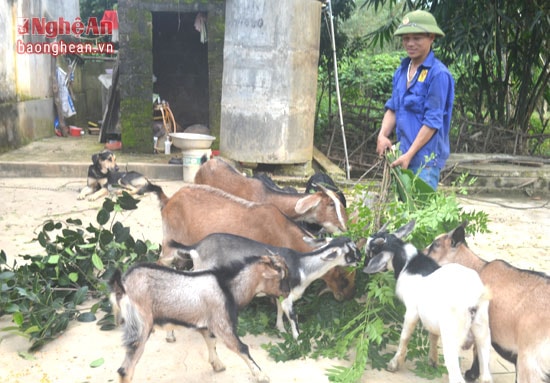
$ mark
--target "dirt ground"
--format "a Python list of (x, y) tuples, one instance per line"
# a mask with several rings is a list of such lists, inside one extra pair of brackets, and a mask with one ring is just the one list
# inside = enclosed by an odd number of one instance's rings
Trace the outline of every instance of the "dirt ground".
[[(25, 338), (0, 333), (1, 362), (0, 367), (0, 381), (12, 383), (54, 383), (114, 382), (118, 380), (116, 372), (124, 356), (120, 330), (102, 332), (95, 323), (74, 323), (62, 336), (33, 355), (31, 360), (23, 358), (18, 354), (27, 350), (28, 344)], [(78, 192), (86, 182), (80, 179), (38, 178), (0, 179), (0, 194), (3, 202), (0, 206), (0, 247), (11, 257), (24, 254), (34, 254), (41, 248), (31, 240), (46, 219), (60, 220), (73, 217), (95, 224), (95, 216), (102, 201), (90, 202), (76, 200)], [(550, 227), (550, 204), (544, 199), (517, 198), (511, 199), (481, 196), (461, 199), (462, 206), (466, 209), (483, 210), (489, 214), (491, 233), (479, 235), (469, 239), (470, 248), (487, 259), (502, 258), (519, 267), (550, 272), (548, 227)], [(228, 368), (224, 372), (214, 373), (208, 364), (206, 348), (200, 335), (189, 330), (178, 329), (178, 342), (169, 344), (164, 341), (164, 331), (157, 331), (151, 336), (143, 356), (136, 370), (134, 383), (152, 382), (160, 383), (184, 380), (191, 382), (252, 382), (248, 369), (241, 359), (220, 345), (217, 350)], [(326, 369), (336, 365), (345, 365), (350, 362), (340, 360), (319, 360), (303, 359), (290, 362), (278, 363), (270, 359), (260, 345), (277, 339), (247, 336), (242, 340), (249, 345), (251, 354), (273, 382), (327, 382)], [(162, 237), (158, 202), (154, 196), (145, 196), (136, 211), (119, 217), (120, 221), (131, 228), (131, 233), (134, 237), (160, 242)], [(409, 363), (402, 371), (395, 373), (366, 369), (361, 382), (424, 382), (411, 371), (413, 364)], [(514, 383), (513, 367), (493, 354), (491, 368), (495, 383)], [(181, 187), (181, 181), (159, 182), (169, 195)], [(0, 328), (10, 324), (10, 318), (6, 316), (0, 318)], [(90, 363), (101, 358), (105, 361), (97, 368), (90, 367)], [(463, 368), (469, 364), (469, 353), (464, 353)]]

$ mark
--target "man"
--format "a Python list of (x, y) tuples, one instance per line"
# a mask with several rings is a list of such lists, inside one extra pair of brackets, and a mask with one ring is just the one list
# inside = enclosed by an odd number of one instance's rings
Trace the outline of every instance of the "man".
[(436, 37), (444, 36), (444, 32), (439, 27), (433, 15), (425, 11), (418, 10), (406, 14), (401, 24), (394, 33), (394, 36), (401, 36), (403, 46), (409, 56), (403, 59), (400, 66), (394, 74), (392, 95), (385, 105), (385, 112), (377, 142), (377, 152), (380, 156), (393, 145), (389, 138), (395, 128), (402, 155), (391, 163), (391, 167), (400, 166), (405, 169), (409, 169), (416, 173), (435, 190), (438, 186), (440, 171), (444, 166), (450, 152), (449, 135), (454, 96), (454, 81), (448, 69), (433, 55), (432, 44)]

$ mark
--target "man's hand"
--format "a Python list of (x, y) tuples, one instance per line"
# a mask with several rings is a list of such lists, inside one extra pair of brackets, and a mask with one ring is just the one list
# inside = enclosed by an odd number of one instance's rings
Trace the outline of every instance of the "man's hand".
[(400, 166), (403, 169), (408, 169), (412, 156), (408, 154), (408, 151), (407, 153), (403, 154), (390, 164), (391, 168), (392, 167)]
[(383, 156), (386, 150), (390, 149), (392, 147), (392, 143), (390, 139), (382, 135), (379, 135), (377, 139), (377, 146), (376, 151), (379, 156)]

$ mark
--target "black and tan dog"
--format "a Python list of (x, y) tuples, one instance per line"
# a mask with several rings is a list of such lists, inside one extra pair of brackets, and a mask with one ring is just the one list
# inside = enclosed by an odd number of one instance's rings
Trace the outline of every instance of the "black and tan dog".
[(111, 188), (119, 188), (118, 192), (126, 191), (130, 194), (136, 194), (141, 195), (147, 192), (152, 191), (154, 187), (146, 177), (139, 173), (134, 171), (126, 172), (120, 172), (116, 162), (116, 157), (114, 153), (108, 150), (103, 151), (92, 155), (92, 164), (88, 167), (87, 186), (82, 189), (78, 197), (79, 201), (86, 198), (91, 202), (109, 194)]

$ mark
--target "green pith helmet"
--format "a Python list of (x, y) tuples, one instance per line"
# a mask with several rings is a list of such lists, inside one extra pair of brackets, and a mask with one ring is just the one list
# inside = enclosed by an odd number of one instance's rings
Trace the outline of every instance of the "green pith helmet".
[(398, 36), (407, 34), (426, 33), (431, 33), (437, 36), (445, 36), (444, 32), (440, 29), (433, 15), (426, 11), (420, 10), (416, 10), (405, 15), (403, 19), (401, 24), (399, 25), (394, 33), (394, 36)]

